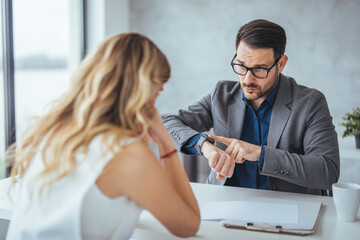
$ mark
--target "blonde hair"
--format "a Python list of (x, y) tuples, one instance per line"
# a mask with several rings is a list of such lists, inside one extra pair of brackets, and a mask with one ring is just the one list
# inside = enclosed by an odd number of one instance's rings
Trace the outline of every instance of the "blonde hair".
[(48, 112), (28, 128), (20, 145), (16, 147), (15, 157), (16, 161), (12, 169), (11, 175), (20, 178), (25, 174), (36, 153), (41, 152), (44, 168), (37, 177), (46, 179), (42, 188), (48, 186), (71, 173), (77, 165), (75, 157), (80, 148), (87, 154), (88, 147), (93, 138), (100, 134), (104, 134), (103, 143), (107, 149), (114, 152), (115, 147), (121, 150), (120, 140), (129, 137), (140, 136), (148, 129), (143, 115), (149, 107), (152, 88), (155, 83), (166, 83), (170, 75), (170, 66), (166, 57), (151, 40), (142, 35), (134, 33), (126, 33), (113, 36), (105, 40), (96, 51), (85, 58), (75, 73), (69, 90), (59, 98)]

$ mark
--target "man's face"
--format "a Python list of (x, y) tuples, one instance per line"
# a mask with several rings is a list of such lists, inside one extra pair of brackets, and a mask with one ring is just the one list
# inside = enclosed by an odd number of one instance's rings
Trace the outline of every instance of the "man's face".
[[(279, 74), (278, 66), (277, 65), (268, 72), (268, 76), (264, 79), (256, 78), (249, 69), (245, 76), (238, 75), (242, 90), (246, 99), (251, 100), (260, 100), (261, 102), (266, 99), (266, 98), (274, 88), (278, 82)], [(234, 62), (242, 65), (249, 68), (259, 67), (260, 68), (270, 68), (275, 62), (273, 49), (269, 48), (252, 48), (248, 45), (242, 41), (239, 44), (237, 51), (237, 56), (234, 61)]]

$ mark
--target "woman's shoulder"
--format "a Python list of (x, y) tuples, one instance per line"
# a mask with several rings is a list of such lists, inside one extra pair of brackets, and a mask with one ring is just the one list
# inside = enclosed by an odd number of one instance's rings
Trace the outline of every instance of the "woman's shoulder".
[(155, 156), (148, 144), (140, 140), (140, 139), (133, 138), (127, 140), (127, 144), (123, 146), (123, 151), (121, 151), (114, 157), (117, 159), (125, 161), (129, 160), (133, 162), (136, 161), (142, 161), (149, 158), (154, 158)]
[(133, 141), (133, 142), (124, 147), (121, 151), (116, 154), (107, 167), (110, 172), (104, 171), (111, 175), (109, 177), (113, 176), (112, 184), (119, 185), (119, 189), (124, 189), (124, 185), (129, 184), (129, 182), (135, 182), (147, 175), (155, 169), (160, 167), (160, 164), (155, 155), (147, 144), (141, 141)]
[(135, 142), (142, 143), (141, 139), (138, 137), (125, 137), (127, 138), (123, 138), (120, 142), (120, 145), (124, 147), (125, 147), (132, 144), (133, 143), (137, 143)]
[(105, 153), (110, 151), (108, 150), (112, 150), (115, 154), (119, 152), (120, 148), (124, 149), (127, 148), (134, 143), (140, 143), (142, 142), (141, 138), (137, 137), (124, 137), (120, 140), (118, 139), (113, 135), (107, 136), (103, 134), (99, 134), (92, 139), (88, 146), (88, 151), (92, 152), (96, 152)]
[(157, 160), (154, 154), (146, 143), (140, 140), (131, 140), (124, 146), (113, 156), (109, 162), (105, 167), (97, 180), (97, 185), (101, 188), (106, 185), (109, 186), (109, 183), (111, 183), (111, 189), (105, 190), (103, 192), (111, 192), (110, 195), (117, 196), (124, 195), (128, 195), (128, 184), (135, 182), (147, 175), (148, 171), (152, 171), (153, 168), (160, 164), (156, 164)]

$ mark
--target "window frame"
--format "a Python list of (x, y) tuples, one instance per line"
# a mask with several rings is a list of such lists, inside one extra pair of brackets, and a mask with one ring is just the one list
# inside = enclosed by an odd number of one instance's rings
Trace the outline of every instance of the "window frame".
[[(5, 147), (4, 151), (13, 143), (16, 141), (15, 123), (15, 110), (14, 77), (14, 63), (13, 40), (13, 27), (12, 4), (12, 0), (1, 0), (2, 22), (2, 34), (3, 68), (4, 90), (4, 98), (5, 124)], [(10, 170), (5, 161), (5, 177), (9, 176)]]
[[(3, 68), (4, 90), (5, 132), (5, 149), (1, 149), (0, 151), (3, 152), (16, 141), (16, 130), (15, 125), (16, 121), (15, 116), (15, 81), (14, 76), (15, 72), (14, 61), (14, 50), (13, 27), (13, 0), (1, 0), (2, 26), (1, 25), (2, 41), (2, 50), (3, 52), (2, 56)], [(72, 33), (78, 33), (73, 44), (74, 45), (72, 49), (76, 49), (80, 52), (74, 52), (75, 58), (75, 62), (72, 62), (71, 65), (77, 65), (84, 57), (86, 53), (86, 12), (87, 0), (68, 0), (69, 2), (71, 20), (75, 21), (74, 27), (71, 30)], [(5, 162), (5, 177), (9, 177), (11, 170), (11, 166), (6, 166), (10, 164)]]

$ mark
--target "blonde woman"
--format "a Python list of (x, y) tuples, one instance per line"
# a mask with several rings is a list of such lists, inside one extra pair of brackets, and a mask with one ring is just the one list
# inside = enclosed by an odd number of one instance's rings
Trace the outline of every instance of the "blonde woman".
[[(74, 76), (70, 90), (63, 95), (44, 116), (38, 119), (28, 130), (16, 151), (16, 162), (11, 173), (19, 182), (19, 189), (13, 214), (6, 239), (127, 239), (131, 237), (142, 209), (148, 209), (174, 236), (187, 237), (196, 234), (200, 223), (200, 216), (198, 206), (170, 136), (164, 126), (154, 105), (157, 96), (170, 76), (170, 66), (165, 56), (150, 39), (138, 34), (130, 33), (113, 36), (104, 41), (97, 51), (85, 58)], [(150, 138), (157, 144), (161, 159), (161, 163), (149, 148)]]

